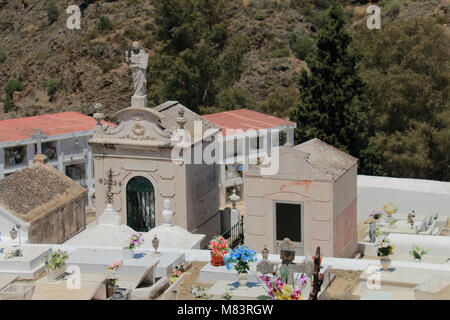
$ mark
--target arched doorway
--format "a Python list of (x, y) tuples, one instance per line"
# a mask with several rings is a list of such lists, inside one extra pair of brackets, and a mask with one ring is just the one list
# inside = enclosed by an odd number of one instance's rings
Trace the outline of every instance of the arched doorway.
[(153, 185), (149, 180), (140, 176), (138, 176), (131, 179), (128, 183), (126, 188), (127, 206), (127, 225), (137, 231), (146, 232), (155, 227), (155, 194)]

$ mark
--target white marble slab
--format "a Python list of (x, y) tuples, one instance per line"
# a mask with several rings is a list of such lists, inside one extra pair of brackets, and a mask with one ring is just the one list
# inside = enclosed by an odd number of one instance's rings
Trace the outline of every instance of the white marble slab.
[(263, 288), (259, 282), (248, 281), (247, 284), (248, 288), (244, 289), (241, 288), (238, 281), (231, 282), (224, 280), (219, 280), (209, 289), (207, 290), (207, 294), (213, 297), (213, 299), (221, 299), (224, 294), (228, 292), (232, 296), (231, 300), (256, 300), (257, 297), (263, 295), (267, 296), (267, 292)]
[[(383, 285), (404, 287), (411, 287), (411, 288), (430, 280), (434, 275), (441, 275), (446, 277), (450, 275), (450, 266), (449, 268), (449, 272), (424, 269), (419, 269), (400, 267), (392, 267), (391, 265), (390, 271), (379, 271), (380, 279), (380, 283), (383, 287)], [(372, 278), (375, 276), (372, 274), (368, 274), (367, 270), (361, 274), (360, 279), (363, 282), (367, 282), (370, 276)]]
[[(212, 266), (209, 262), (201, 269), (199, 275), (198, 282), (203, 283), (214, 283), (219, 280), (232, 281), (236, 281), (240, 279), (237, 273), (233, 268), (229, 270), (224, 266)], [(250, 263), (250, 271), (248, 275), (248, 281), (257, 281), (255, 276), (256, 272), (256, 263)]]
[(80, 267), (82, 273), (93, 274), (106, 274), (106, 268), (113, 263), (123, 260), (123, 264), (117, 273), (118, 277), (124, 280), (128, 280), (130, 278), (135, 279), (139, 275), (150, 267), (154, 267), (154, 277), (161, 277), (170, 274), (174, 266), (184, 264), (184, 255), (179, 253), (164, 253), (160, 256), (156, 257), (150, 255), (149, 252), (141, 251), (136, 252), (133, 259), (123, 259), (124, 255), (123, 250), (117, 249), (93, 249), (81, 248), (71, 252), (66, 266), (75, 265)]
[(3, 253), (0, 253), (0, 274), (12, 275), (16, 275), (20, 278), (27, 279), (34, 279), (38, 275), (45, 269), (44, 256), (50, 253), (51, 249), (48, 247), (37, 247), (24, 246), (22, 249), (22, 257), (13, 257), (5, 259), (7, 253), (12, 251), (17, 250), (17, 247), (8, 247), (4, 248)]
[(392, 300), (392, 293), (387, 291), (381, 291), (367, 290), (360, 299), (361, 300)]

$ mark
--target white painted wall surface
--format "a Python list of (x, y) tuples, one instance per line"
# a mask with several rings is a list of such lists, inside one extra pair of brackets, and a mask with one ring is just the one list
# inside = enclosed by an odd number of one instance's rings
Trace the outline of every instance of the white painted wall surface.
[(450, 237), (444, 236), (415, 235), (401, 234), (392, 233), (388, 235), (388, 239), (394, 247), (396, 252), (403, 253), (408, 253), (413, 245), (417, 245), (421, 248), (428, 248), (428, 255), (437, 256), (441, 256), (450, 257)]
[(399, 209), (399, 213), (407, 213), (414, 209), (416, 214), (422, 215), (426, 215), (438, 212), (442, 216), (450, 216), (450, 182), (444, 182), (429, 180), (411, 179), (358, 175), (357, 182), (357, 214), (358, 220), (364, 220), (369, 217), (371, 210), (381, 209), (382, 205), (392, 202), (396, 204)]

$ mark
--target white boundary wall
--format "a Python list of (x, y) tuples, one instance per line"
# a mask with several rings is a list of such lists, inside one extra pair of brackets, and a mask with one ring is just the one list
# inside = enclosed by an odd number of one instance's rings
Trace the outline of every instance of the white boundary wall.
[(430, 180), (412, 179), (372, 176), (358, 175), (357, 180), (357, 214), (358, 220), (364, 220), (368, 218), (372, 210), (377, 210), (381, 209), (382, 205), (392, 202), (396, 204), (400, 213), (409, 213), (412, 209), (417, 214), (424, 216), (438, 212), (439, 216), (450, 216), (450, 182), (443, 182)]
[[(329, 265), (331, 268), (336, 269), (363, 271), (370, 265), (380, 265), (379, 260), (371, 260), (344, 258), (323, 257), (322, 261), (323, 265)], [(450, 272), (450, 263), (442, 263), (438, 264), (434, 263), (413, 262), (393, 260), (391, 264), (394, 267), (405, 267), (419, 269), (423, 269), (439, 271), (445, 271)], [(210, 250), (190, 249), (160, 248), (160, 252), (170, 252), (185, 253), (185, 261), (210, 261)], [(55, 250), (59, 249), (68, 251), (69, 254), (79, 248), (104, 249), (123, 249), (118, 247), (107, 247), (85, 246), (79, 245), (75, 246), (60, 244), (62, 245), (44, 244), (26, 244), (23, 246), (32, 247), (42, 247), (51, 248)], [(3, 246), (7, 247), (18, 243), (7, 237), (2, 238)], [(271, 254), (269, 256), (269, 260), (273, 262), (281, 262), (279, 255)], [(303, 263), (306, 257), (302, 256), (296, 256), (294, 262), (297, 263)], [(151, 252), (154, 250), (146, 249), (137, 249), (136, 252)], [(261, 254), (256, 255), (259, 262), (262, 258)]]
[(388, 239), (393, 246), (395, 247), (395, 251), (401, 253), (409, 253), (412, 245), (416, 245), (422, 248), (427, 248), (429, 255), (437, 256), (450, 257), (450, 237), (444, 236), (417, 235), (400, 234), (392, 233), (388, 235)]

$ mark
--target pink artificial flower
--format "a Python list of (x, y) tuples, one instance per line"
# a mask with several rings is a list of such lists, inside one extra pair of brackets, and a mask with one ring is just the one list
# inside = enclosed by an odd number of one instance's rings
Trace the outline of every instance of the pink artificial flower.
[(301, 277), (300, 278), (300, 286), (304, 286), (307, 282), (307, 277), (302, 273)]
[(278, 278), (276, 282), (276, 285), (277, 289), (282, 290), (284, 286), (283, 280), (282, 282), (280, 278)]

